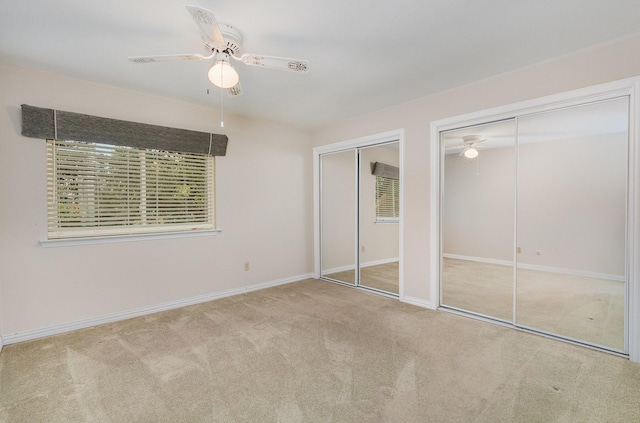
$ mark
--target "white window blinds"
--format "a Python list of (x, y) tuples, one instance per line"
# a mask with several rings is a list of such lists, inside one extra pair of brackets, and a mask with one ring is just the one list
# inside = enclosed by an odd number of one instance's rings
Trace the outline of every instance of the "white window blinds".
[(48, 235), (50, 239), (148, 233), (154, 233), (214, 229), (214, 158), (205, 154), (183, 153), (92, 143), (47, 140), (48, 193)]
[(376, 221), (384, 221), (397, 222), (399, 218), (399, 180), (380, 176), (376, 176)]

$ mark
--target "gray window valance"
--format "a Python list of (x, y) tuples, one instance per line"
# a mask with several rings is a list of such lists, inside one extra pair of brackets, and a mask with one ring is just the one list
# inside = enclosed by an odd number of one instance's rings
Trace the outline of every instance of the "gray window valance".
[(35, 138), (90, 142), (150, 149), (207, 154), (217, 156), (225, 156), (228, 140), (226, 135), (201, 132), (119, 120), (25, 105), (22, 105), (22, 136)]
[(374, 162), (372, 168), (372, 175), (379, 176), (392, 179), (399, 179), (399, 168), (394, 166), (378, 162)]

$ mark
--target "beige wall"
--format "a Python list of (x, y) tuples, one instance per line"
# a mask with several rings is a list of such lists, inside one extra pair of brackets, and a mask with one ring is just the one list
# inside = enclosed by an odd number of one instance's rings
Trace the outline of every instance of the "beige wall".
[(518, 243), (523, 253), (517, 255), (519, 263), (556, 268), (561, 268), (623, 277), (626, 273), (625, 262), (627, 163), (627, 133), (614, 133), (520, 145), (518, 153)]
[[(518, 204), (517, 237), (521, 252), (517, 257), (518, 263), (530, 265), (593, 273), (621, 276), (625, 274), (625, 234), (627, 139), (626, 132), (567, 139), (551, 139), (545, 142), (520, 144), (518, 148)], [(445, 157), (443, 221), (443, 253), (477, 258), (512, 261), (514, 242), (515, 147), (508, 147), (480, 150), (480, 161), (466, 159), (458, 154), (450, 154)]]
[(405, 129), (404, 162), (404, 265), (404, 294), (415, 299), (429, 300), (430, 197), (429, 180), (430, 122), (445, 118), (611, 81), (640, 75), (640, 33), (516, 71), (500, 75), (471, 84), (346, 121), (316, 131), (313, 135), (314, 146), (338, 142), (401, 128)]
[[(41, 72), (0, 64), (0, 211), (0, 334), (9, 335), (93, 318), (306, 274), (312, 270), (312, 155), (308, 133), (280, 124), (225, 115), (225, 132), (229, 137), (228, 156), (217, 158), (217, 224), (224, 231), (216, 236), (48, 248), (41, 247), (38, 242), (46, 238), (46, 178), (44, 141), (21, 136), (20, 107), (22, 103), (101, 116), (202, 131), (219, 132), (219, 112), (214, 109)], [(242, 269), (249, 260), (250, 272)]]
[(442, 215), (443, 253), (448, 254), (512, 262), (514, 241), (515, 149), (512, 145), (500, 148), (480, 149), (479, 159), (470, 160), (456, 153), (445, 155), (444, 163)]

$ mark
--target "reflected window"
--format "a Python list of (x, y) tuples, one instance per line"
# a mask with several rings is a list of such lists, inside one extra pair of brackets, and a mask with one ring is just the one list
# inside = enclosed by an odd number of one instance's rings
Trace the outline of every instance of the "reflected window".
[(375, 192), (376, 200), (376, 222), (399, 222), (399, 180), (380, 176), (376, 176), (376, 188)]

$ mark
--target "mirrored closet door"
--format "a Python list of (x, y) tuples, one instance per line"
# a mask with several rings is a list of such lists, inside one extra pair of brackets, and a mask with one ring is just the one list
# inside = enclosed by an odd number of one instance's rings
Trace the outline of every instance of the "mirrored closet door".
[(447, 132), (443, 134), (444, 151), (442, 217), (442, 239), (443, 243), (442, 270), (442, 304), (450, 307), (509, 322), (513, 320), (513, 263), (515, 180), (516, 151), (515, 146), (516, 130), (515, 119)]
[(359, 282), (361, 286), (397, 295), (399, 291), (399, 200), (400, 196), (399, 175), (399, 144), (396, 142), (359, 149), (360, 163), (359, 188), (359, 213), (360, 277)]
[(516, 326), (617, 352), (625, 352), (627, 278), (626, 273), (626, 225), (628, 166), (628, 97), (620, 97), (441, 133), (442, 168), (441, 237), (441, 303), (443, 307), (507, 323)]
[(355, 285), (357, 277), (356, 236), (357, 221), (356, 217), (357, 205), (356, 201), (357, 175), (357, 155), (355, 149), (322, 155), (320, 164), (321, 190), (320, 206), (321, 216), (320, 222), (321, 244), (321, 276), (332, 280)]
[(625, 271), (628, 122), (628, 99), (625, 97), (518, 118), (517, 235), (516, 324), (522, 326), (619, 351), (624, 351), (626, 275)]
[(399, 294), (399, 241), (400, 195), (399, 142), (388, 142), (369, 146), (320, 155), (320, 210), (321, 278), (352, 285), (395, 296)]

